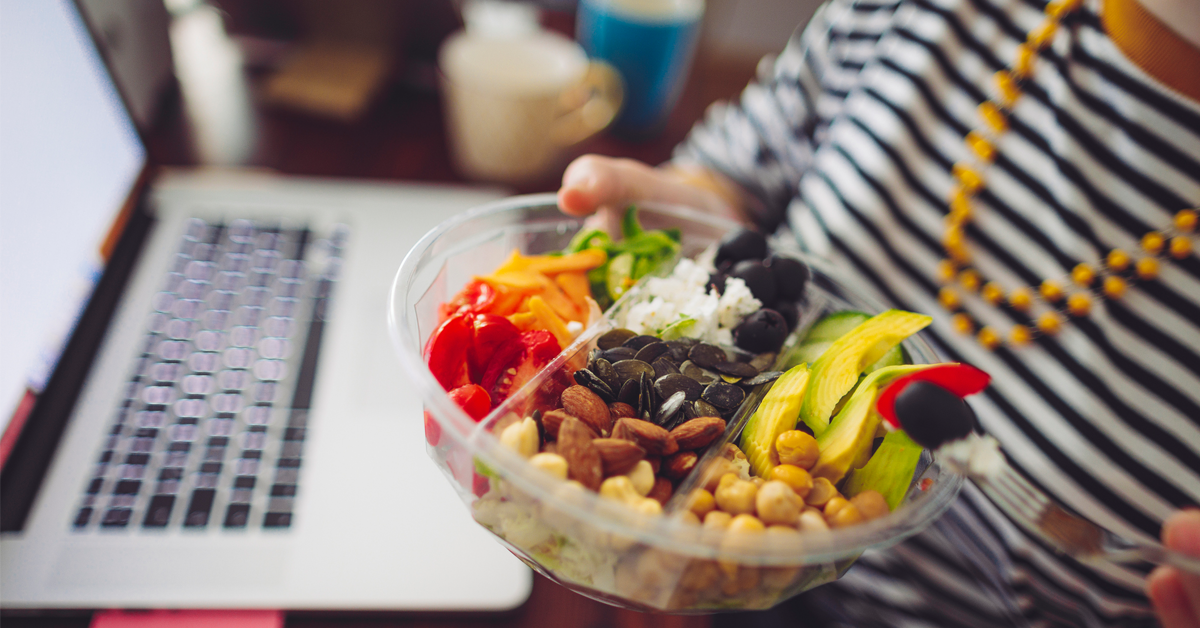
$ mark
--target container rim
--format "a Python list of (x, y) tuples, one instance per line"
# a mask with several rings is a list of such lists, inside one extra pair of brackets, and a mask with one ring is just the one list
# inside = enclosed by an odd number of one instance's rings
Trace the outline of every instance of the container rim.
[[(933, 486), (888, 515), (869, 522), (820, 534), (763, 536), (762, 542), (732, 547), (717, 545), (676, 515), (648, 521), (625, 507), (588, 492), (564, 499), (563, 482), (533, 468), (516, 453), (501, 445), (494, 435), (482, 429), (451, 400), (425, 365), (421, 343), (416, 333), (409, 288), (415, 279), (422, 259), (437, 241), (458, 226), (488, 216), (515, 210), (558, 206), (554, 192), (516, 196), (475, 207), (448, 219), (424, 235), (404, 257), (390, 289), (387, 316), (390, 336), (404, 372), (424, 391), (422, 401), (426, 409), (451, 437), (460, 442), (470, 453), (536, 501), (609, 534), (619, 535), (659, 549), (699, 558), (717, 558), (764, 565), (787, 565), (829, 563), (854, 556), (869, 548), (887, 547), (916, 533), (938, 518), (952, 504), (964, 481), (963, 476), (933, 461), (929, 468), (937, 474)], [(785, 253), (798, 257), (829, 281), (853, 295), (865, 307), (879, 312), (887, 308), (837, 276), (827, 262), (790, 249)], [(736, 222), (685, 207), (652, 202), (637, 202), (639, 209), (670, 215), (726, 229), (737, 228)], [(937, 355), (921, 337), (911, 338), (928, 357)]]

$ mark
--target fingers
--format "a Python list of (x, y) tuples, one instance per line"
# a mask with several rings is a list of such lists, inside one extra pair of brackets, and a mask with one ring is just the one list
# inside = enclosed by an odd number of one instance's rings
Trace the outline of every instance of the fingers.
[[(1160, 566), (1147, 579), (1146, 591), (1164, 628), (1200, 628), (1200, 576), (1184, 573), (1172, 567)], [(1162, 530), (1162, 541), (1166, 547), (1193, 556), (1200, 556), (1200, 510), (1190, 509), (1175, 513), (1165, 521)]]
[(559, 207), (568, 214), (585, 216), (603, 208), (619, 209), (630, 203), (640, 201), (653, 201), (690, 206), (705, 211), (729, 213), (728, 204), (711, 191), (702, 189), (680, 182), (678, 178), (664, 171), (634, 160), (612, 158), (596, 155), (585, 155), (572, 162), (566, 169), (558, 195)]

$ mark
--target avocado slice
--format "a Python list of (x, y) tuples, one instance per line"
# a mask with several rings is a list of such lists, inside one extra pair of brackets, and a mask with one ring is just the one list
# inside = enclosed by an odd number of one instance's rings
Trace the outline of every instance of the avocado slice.
[(817, 437), (820, 456), (810, 472), (813, 477), (825, 477), (835, 484), (840, 482), (856, 461), (868, 455), (881, 418), (875, 410), (874, 405), (879, 388), (896, 378), (928, 367), (930, 365), (904, 365), (884, 367), (865, 377), (843, 408), (831, 422), (828, 429)]
[(885, 435), (882, 443), (864, 467), (849, 471), (842, 493), (851, 498), (865, 490), (876, 490), (882, 494), (891, 510), (895, 510), (901, 502), (913, 480), (923, 449), (902, 430), (896, 430)]
[(740, 444), (749, 461), (755, 476), (767, 478), (771, 469), (775, 466), (770, 455), (777, 437), (785, 431), (795, 428), (801, 402), (810, 379), (810, 373), (807, 364), (800, 364), (786, 371), (773, 385), (746, 424), (740, 438)]
[(811, 373), (813, 384), (806, 389), (799, 416), (818, 438), (828, 427), (830, 417), (839, 400), (854, 387), (859, 375), (907, 337), (929, 325), (932, 320), (929, 316), (894, 309), (885, 311), (865, 321), (838, 339), (812, 364)]

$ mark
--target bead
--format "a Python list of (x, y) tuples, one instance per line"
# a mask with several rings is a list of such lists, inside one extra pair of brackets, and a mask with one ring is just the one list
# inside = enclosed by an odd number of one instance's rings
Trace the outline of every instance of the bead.
[(957, 267), (954, 262), (948, 259), (943, 259), (938, 262), (937, 271), (937, 276), (941, 282), (949, 282), (957, 275)]
[(1189, 209), (1178, 211), (1174, 218), (1174, 224), (1176, 228), (1185, 233), (1190, 233), (1196, 228), (1198, 220), (1197, 210)]
[(1044, 22), (1028, 34), (1027, 41), (1034, 49), (1040, 50), (1048, 46), (1052, 41), (1057, 30), (1058, 24), (1056, 20), (1051, 19)]
[(1031, 291), (1027, 288), (1022, 287), (1012, 291), (1009, 296), (1009, 302), (1012, 307), (1019, 311), (1027, 311), (1032, 304), (1033, 298)]
[(1165, 243), (1164, 237), (1161, 233), (1155, 232), (1149, 232), (1144, 235), (1141, 240), (1141, 245), (1144, 250), (1149, 253), (1155, 255), (1159, 254), (1162, 250)]
[(1183, 236), (1177, 236), (1171, 239), (1169, 249), (1170, 255), (1176, 259), (1184, 259), (1192, 252), (1192, 244), (1190, 238)]
[(952, 316), (951, 321), (953, 327), (956, 333), (963, 335), (968, 335), (974, 332), (974, 324), (970, 316), (964, 313), (959, 313)]
[(965, 289), (971, 292), (978, 290), (982, 280), (978, 272), (973, 269), (965, 269), (959, 273), (958, 278), (960, 285)]
[(990, 163), (994, 160), (995, 154), (995, 148), (991, 142), (980, 134), (975, 131), (970, 131), (965, 138), (965, 140), (968, 146), (979, 159), (984, 162)]
[(1030, 329), (1023, 325), (1014, 325), (1010, 332), (1010, 340), (1013, 344), (1020, 345), (1024, 345), (1028, 343), (1032, 340), (1032, 333)]
[(1074, 267), (1071, 274), (1073, 282), (1083, 287), (1087, 287), (1091, 285), (1095, 278), (1095, 272), (1089, 264), (1081, 263)]
[(1128, 287), (1125, 280), (1117, 276), (1111, 275), (1106, 277), (1103, 283), (1103, 293), (1110, 298), (1117, 299), (1122, 297), (1125, 293)]
[(954, 164), (952, 168), (952, 174), (957, 179), (963, 190), (967, 195), (972, 195), (979, 191), (982, 187), (984, 182), (982, 176), (978, 171), (960, 162)]
[(960, 185), (956, 185), (951, 197), (950, 204), (950, 215), (959, 214), (964, 218), (969, 217), (970, 213), (970, 195)]
[(981, 295), (984, 300), (990, 304), (995, 305), (1001, 302), (1004, 298), (1004, 292), (1001, 286), (995, 282), (988, 282), (983, 286)]
[(1120, 272), (1128, 268), (1131, 260), (1128, 254), (1119, 249), (1114, 249), (1108, 253), (1106, 260), (1107, 266), (1111, 269)]
[(1021, 90), (1016, 80), (1012, 74), (1006, 70), (1000, 70), (994, 75), (1001, 102), (1008, 108), (1012, 107), (1022, 94)]
[(1013, 65), (1013, 74), (1022, 79), (1030, 77), (1034, 55), (1034, 51), (1028, 44), (1018, 44), (1016, 54), (1016, 59)]
[(1057, 334), (1062, 329), (1062, 319), (1060, 315), (1055, 312), (1047, 312), (1038, 317), (1037, 322), (1038, 329), (1043, 333), (1049, 335)]
[(1052, 19), (1059, 20), (1063, 17), (1077, 8), (1079, 3), (1078, 0), (1053, 0), (1047, 4), (1044, 10), (1045, 14)]
[(990, 101), (985, 101), (978, 106), (978, 111), (987, 126), (994, 132), (998, 134), (1005, 132), (1008, 127), (1007, 116), (996, 104)]
[(1159, 263), (1156, 258), (1148, 257), (1137, 260), (1135, 267), (1136, 273), (1141, 280), (1151, 280), (1157, 278), (1159, 271)]
[(1077, 317), (1083, 317), (1089, 314), (1091, 306), (1091, 298), (1085, 293), (1074, 293), (1067, 298), (1067, 308), (1070, 313)]
[(940, 304), (947, 310), (954, 310), (958, 308), (960, 304), (959, 294), (952, 288), (948, 287), (944, 287), (939, 290), (938, 299)]
[(962, 233), (961, 229), (950, 229), (944, 234), (943, 245), (948, 256), (958, 264), (966, 264), (969, 260), (970, 256), (962, 237)]
[(1058, 282), (1051, 280), (1044, 280), (1038, 289), (1043, 299), (1052, 303), (1061, 300), (1064, 295), (1064, 291), (1062, 287)]
[(986, 326), (981, 328), (977, 336), (978, 341), (986, 348), (990, 350), (995, 349), (1000, 343), (1001, 339), (998, 333), (993, 328)]

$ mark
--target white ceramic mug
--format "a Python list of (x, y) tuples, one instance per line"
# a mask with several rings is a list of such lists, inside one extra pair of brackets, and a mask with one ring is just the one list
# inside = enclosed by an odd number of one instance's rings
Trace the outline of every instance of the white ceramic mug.
[(589, 62), (582, 48), (575, 42), (551, 32), (539, 31), (518, 37), (493, 37), (455, 33), (443, 45), (439, 55), (442, 93), (446, 125), (455, 165), (463, 176), (475, 180), (510, 183), (535, 181), (564, 166), (572, 147), (607, 127), (620, 107), (623, 92), (620, 78), (609, 65)]

